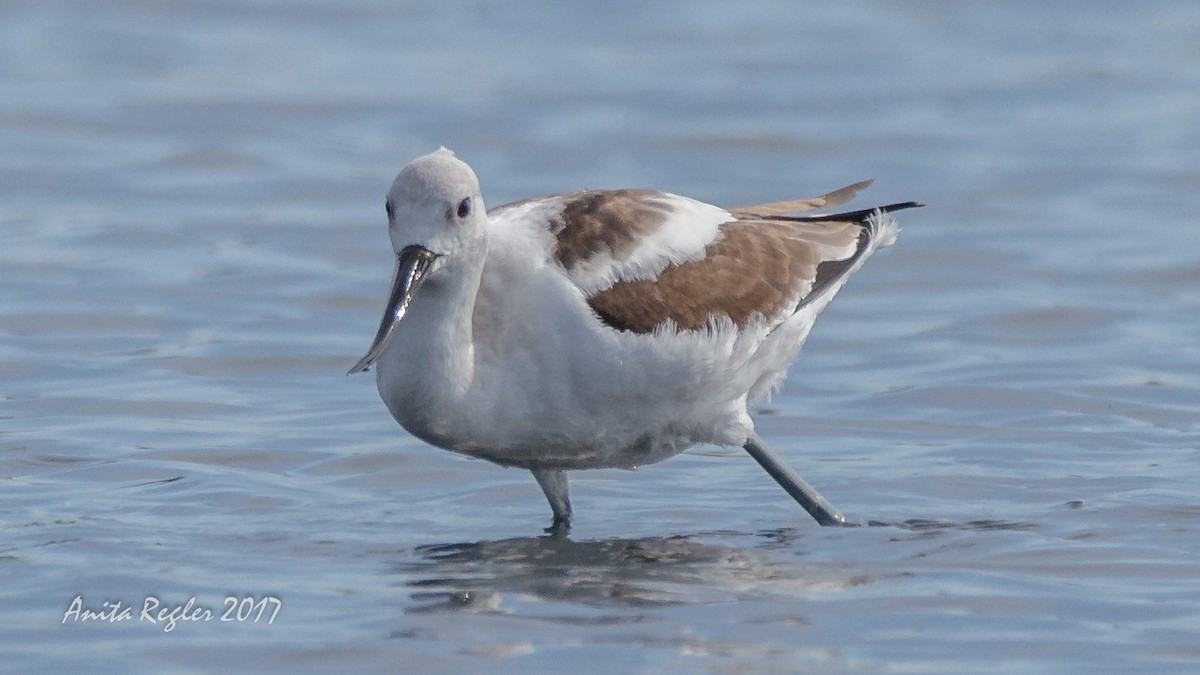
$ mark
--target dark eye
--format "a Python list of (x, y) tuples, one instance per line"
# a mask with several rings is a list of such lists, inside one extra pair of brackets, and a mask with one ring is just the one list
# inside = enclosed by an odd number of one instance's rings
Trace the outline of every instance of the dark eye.
[(470, 198), (464, 198), (459, 203), (457, 207), (457, 216), (460, 218), (465, 218), (471, 213), (471, 203)]
[(385, 210), (389, 221), (394, 220), (394, 203), (390, 200), (385, 200)]

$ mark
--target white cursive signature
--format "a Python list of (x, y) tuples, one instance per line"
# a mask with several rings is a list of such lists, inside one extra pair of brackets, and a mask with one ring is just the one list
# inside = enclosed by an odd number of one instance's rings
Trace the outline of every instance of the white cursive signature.
[[(140, 612), (136, 615), (137, 621), (159, 626), (165, 632), (172, 632), (180, 622), (208, 622), (216, 619), (221, 622), (260, 623), (273, 624), (282, 606), (282, 602), (277, 596), (227, 596), (223, 599), (224, 611), (218, 614), (211, 608), (201, 605), (193, 594), (183, 604), (171, 605), (163, 602), (156, 596), (146, 596), (142, 602)], [(106, 600), (97, 608), (85, 607), (82, 593), (73, 598), (63, 616), (62, 623), (73, 622), (97, 622), (116, 623), (135, 620), (134, 607), (119, 600)]]

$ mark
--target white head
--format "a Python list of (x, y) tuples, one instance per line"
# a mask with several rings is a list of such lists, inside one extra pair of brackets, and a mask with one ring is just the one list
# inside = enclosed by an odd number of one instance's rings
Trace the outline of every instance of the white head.
[(389, 190), (386, 201), (390, 238), (397, 254), (409, 245), (420, 245), (440, 257), (455, 259), (459, 253), (469, 253), (483, 239), (486, 215), (477, 178), (470, 166), (455, 157), (450, 150), (442, 148), (435, 152), (416, 159), (400, 171)]
[(487, 217), (477, 178), (472, 169), (449, 150), (443, 148), (417, 159), (400, 171), (389, 190), (385, 206), (389, 223), (389, 234), (397, 259), (396, 273), (387, 307), (375, 338), (367, 354), (349, 372), (366, 371), (385, 349), (398, 322), (402, 319), (418, 289), (424, 284), (465, 277), (468, 270), (481, 264), (487, 248)]

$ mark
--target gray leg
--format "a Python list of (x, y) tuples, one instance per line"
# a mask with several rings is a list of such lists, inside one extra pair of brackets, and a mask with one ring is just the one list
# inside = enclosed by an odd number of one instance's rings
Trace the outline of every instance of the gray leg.
[(848, 525), (846, 518), (798, 474), (784, 463), (782, 459), (766, 446), (758, 434), (752, 431), (744, 446), (745, 450), (822, 526), (841, 525)]
[(531, 469), (532, 473), (543, 491), (551, 507), (553, 514), (553, 522), (548, 531), (558, 531), (569, 529), (572, 516), (572, 508), (570, 502), (568, 481), (566, 471), (559, 469)]

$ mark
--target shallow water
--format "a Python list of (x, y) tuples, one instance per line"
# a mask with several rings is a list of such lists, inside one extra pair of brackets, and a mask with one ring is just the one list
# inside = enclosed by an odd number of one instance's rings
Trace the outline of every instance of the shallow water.
[[(785, 2), (613, 4), (588, 9), (539, 3), (285, 3), (257, 0), (240, 3), (7, 3), (0, 10), (0, 466), (4, 508), (0, 512), (0, 641), (8, 670), (130, 668), (189, 672), (236, 666), (295, 671), (631, 671), (1190, 672), (1200, 666), (1200, 339), (1200, 41), (1200, 6), (1188, 2), (846, 3), (811, 14)], [(381, 199), (397, 168), (442, 144), (474, 165), (490, 203), (587, 186), (653, 186), (729, 205), (813, 194), (872, 176), (878, 180), (856, 205), (919, 199), (930, 207), (902, 214), (901, 241), (869, 261), (820, 321), (782, 393), (756, 408), (760, 433), (846, 514), (888, 526), (819, 529), (740, 451), (705, 446), (637, 472), (595, 471), (573, 476), (578, 523), (569, 540), (540, 536), (548, 509), (530, 476), (433, 450), (401, 432), (378, 401), (371, 378), (343, 376), (371, 339), (391, 269)], [(211, 621), (149, 622), (139, 616), (145, 601), (213, 610)], [(132, 609), (129, 621), (64, 620), (76, 595), (91, 610), (110, 600)], [(242, 599), (278, 598), (278, 614), (237, 619)]]

